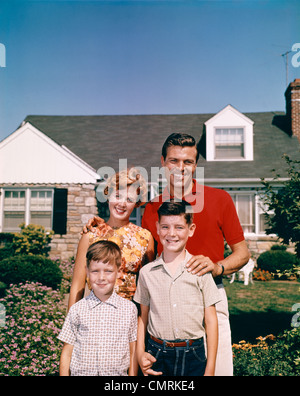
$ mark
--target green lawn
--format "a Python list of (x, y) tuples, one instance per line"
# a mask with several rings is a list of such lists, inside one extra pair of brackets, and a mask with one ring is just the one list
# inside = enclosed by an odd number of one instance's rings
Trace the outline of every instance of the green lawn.
[(225, 279), (224, 282), (228, 298), (233, 343), (237, 343), (242, 340), (251, 342), (255, 342), (256, 337), (271, 334), (277, 335), (287, 329), (291, 329), (291, 321), (294, 314), (292, 311), (293, 304), (300, 303), (300, 283), (284, 281), (274, 281), (268, 282), (254, 281), (254, 285), (244, 286), (243, 283), (235, 281), (233, 284), (229, 284), (229, 280)]

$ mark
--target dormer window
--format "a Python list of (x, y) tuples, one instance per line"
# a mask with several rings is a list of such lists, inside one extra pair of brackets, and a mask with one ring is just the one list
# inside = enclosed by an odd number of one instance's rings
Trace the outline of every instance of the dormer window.
[(244, 128), (215, 128), (215, 159), (244, 159)]
[(230, 105), (228, 105), (213, 117), (205, 122), (206, 136), (206, 161), (253, 161), (253, 121), (241, 113)]

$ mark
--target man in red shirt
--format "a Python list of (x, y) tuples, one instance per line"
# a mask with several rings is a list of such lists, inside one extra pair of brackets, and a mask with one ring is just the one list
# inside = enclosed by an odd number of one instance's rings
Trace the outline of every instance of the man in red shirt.
[[(146, 206), (142, 221), (142, 227), (150, 230), (157, 244), (157, 252), (161, 255), (162, 247), (156, 229), (156, 222), (158, 218), (157, 211), (162, 202), (171, 198), (188, 201), (194, 209), (194, 222), (197, 226), (193, 237), (188, 239), (187, 250), (194, 256), (187, 265), (189, 271), (200, 276), (208, 272), (212, 273), (219, 290), (222, 301), (216, 305), (219, 325), (219, 343), (216, 370), (215, 374), (219, 376), (233, 376), (233, 370), (231, 336), (227, 297), (222, 281), (222, 275), (228, 275), (236, 272), (244, 266), (249, 260), (249, 252), (233, 201), (227, 192), (210, 187), (199, 185), (192, 177), (196, 170), (199, 155), (194, 137), (183, 134), (172, 134), (167, 139), (162, 149), (161, 163), (165, 170), (168, 185), (163, 194), (151, 201)], [(224, 238), (232, 250), (231, 255), (224, 259)]]
[[(219, 327), (219, 341), (215, 375), (222, 376), (233, 376), (233, 370), (231, 335), (227, 297), (222, 281), (222, 275), (229, 275), (236, 272), (246, 264), (250, 257), (248, 249), (233, 201), (228, 193), (222, 190), (200, 185), (192, 178), (196, 171), (199, 155), (195, 139), (190, 135), (174, 133), (167, 138), (162, 149), (161, 163), (165, 170), (168, 185), (164, 193), (147, 204), (142, 220), (142, 226), (151, 232), (156, 242), (157, 252), (161, 255), (162, 249), (156, 229), (156, 222), (158, 218), (157, 210), (164, 201), (171, 198), (180, 200), (184, 199), (192, 205), (196, 227), (193, 237), (188, 239), (187, 250), (195, 256), (187, 263), (188, 271), (201, 276), (208, 272), (212, 273), (220, 293), (221, 302), (216, 305)], [(224, 239), (233, 251), (231, 255), (224, 259)], [(97, 217), (89, 221), (88, 228), (97, 224)]]

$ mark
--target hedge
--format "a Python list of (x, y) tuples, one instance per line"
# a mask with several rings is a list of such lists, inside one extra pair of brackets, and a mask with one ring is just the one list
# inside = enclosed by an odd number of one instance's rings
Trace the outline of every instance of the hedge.
[(286, 251), (280, 250), (271, 250), (263, 253), (258, 257), (257, 262), (257, 266), (259, 269), (273, 273), (276, 273), (277, 271), (282, 272), (293, 269), (293, 268), (298, 262), (296, 255)]
[(19, 255), (4, 259), (0, 263), (0, 281), (8, 285), (27, 281), (32, 282), (37, 282), (54, 289), (58, 288), (61, 282), (63, 274), (57, 263), (40, 255)]

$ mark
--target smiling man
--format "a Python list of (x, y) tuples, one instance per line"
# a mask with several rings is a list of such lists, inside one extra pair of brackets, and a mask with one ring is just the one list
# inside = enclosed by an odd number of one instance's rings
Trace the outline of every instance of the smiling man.
[[(168, 186), (162, 194), (147, 204), (142, 220), (142, 226), (151, 232), (157, 244), (157, 251), (160, 255), (163, 249), (155, 226), (158, 219), (158, 209), (162, 203), (172, 198), (189, 202), (193, 208), (196, 227), (194, 234), (187, 242), (187, 250), (194, 255), (187, 264), (191, 273), (196, 273), (200, 276), (208, 272), (212, 273), (220, 293), (222, 300), (216, 305), (219, 327), (219, 343), (215, 375), (222, 376), (233, 376), (233, 370), (231, 335), (227, 297), (222, 281), (222, 275), (228, 275), (236, 272), (244, 266), (249, 260), (249, 252), (244, 237), (243, 231), (239, 221), (233, 201), (227, 192), (206, 186), (200, 186), (192, 177), (196, 170), (199, 155), (195, 139), (190, 135), (178, 133), (174, 133), (167, 138), (162, 148), (161, 165), (165, 167)], [(224, 260), (224, 238), (232, 250), (232, 254)]]

